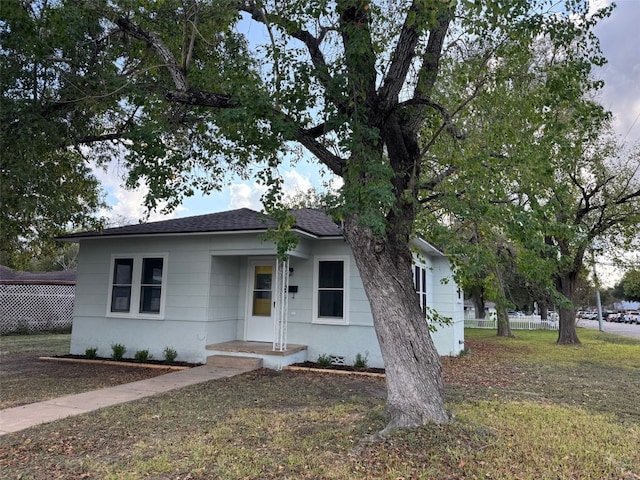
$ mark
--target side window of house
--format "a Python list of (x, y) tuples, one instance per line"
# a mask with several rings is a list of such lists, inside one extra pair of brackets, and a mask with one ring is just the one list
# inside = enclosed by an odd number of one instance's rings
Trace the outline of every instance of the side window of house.
[(109, 312), (117, 314), (134, 315), (157, 315), (161, 313), (164, 296), (164, 273), (165, 257), (145, 257), (137, 255), (126, 258), (113, 258), (113, 264)]
[(319, 321), (340, 322), (345, 321), (346, 285), (345, 260), (341, 259), (319, 259), (316, 264), (316, 309), (315, 316)]
[(426, 267), (418, 265), (415, 265), (413, 274), (414, 282), (414, 286), (415, 290), (419, 297), (421, 307), (423, 311), (426, 311), (427, 305), (427, 282)]

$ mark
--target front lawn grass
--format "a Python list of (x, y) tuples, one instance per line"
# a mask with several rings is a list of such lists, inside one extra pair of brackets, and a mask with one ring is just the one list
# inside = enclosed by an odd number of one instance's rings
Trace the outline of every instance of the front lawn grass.
[(0, 437), (0, 468), (4, 478), (37, 479), (59, 478), (122, 479), (385, 479), (636, 479), (640, 478), (640, 342), (588, 330), (580, 330), (581, 347), (555, 346), (556, 332), (516, 332), (517, 339), (499, 339), (492, 331), (466, 330), (467, 356), (444, 360), (447, 406), (456, 417), (450, 425), (425, 427), (399, 432), (379, 443), (366, 443), (363, 439), (384, 427), (384, 379), (263, 370), (227, 379), (205, 383)]
[(8, 408), (46, 400), (70, 394), (74, 394), (135, 381), (163, 374), (164, 370), (137, 368), (133, 369), (128, 367), (72, 363), (47, 362), (39, 360), (40, 356), (68, 355), (70, 346), (70, 334), (33, 334), (31, 335), (20, 335), (0, 336), (0, 409)]

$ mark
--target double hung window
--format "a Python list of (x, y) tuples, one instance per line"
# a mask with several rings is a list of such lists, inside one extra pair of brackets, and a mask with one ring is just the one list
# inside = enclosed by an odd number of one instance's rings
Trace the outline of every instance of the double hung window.
[(348, 263), (344, 257), (334, 258), (317, 258), (315, 262), (314, 277), (314, 296), (315, 300), (314, 305), (314, 321), (321, 323), (347, 323), (347, 318), (346, 311), (347, 305), (348, 271), (347, 267)]
[(414, 278), (414, 286), (415, 290), (419, 297), (420, 304), (423, 312), (426, 312), (427, 306), (427, 267), (420, 265), (414, 265), (413, 280)]
[(166, 255), (148, 256), (132, 255), (113, 257), (112, 262), (108, 314), (114, 316), (141, 316), (158, 317), (163, 315), (166, 279)]

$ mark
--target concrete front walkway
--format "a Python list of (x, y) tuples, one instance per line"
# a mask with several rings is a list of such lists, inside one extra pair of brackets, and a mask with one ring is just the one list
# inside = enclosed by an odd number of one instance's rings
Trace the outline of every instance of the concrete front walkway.
[(148, 379), (79, 394), (66, 396), (32, 404), (0, 410), (0, 435), (19, 431), (40, 424), (96, 410), (108, 406), (123, 403), (179, 388), (216, 379), (233, 376), (259, 368), (259, 365), (232, 366), (208, 364), (188, 369), (174, 372)]

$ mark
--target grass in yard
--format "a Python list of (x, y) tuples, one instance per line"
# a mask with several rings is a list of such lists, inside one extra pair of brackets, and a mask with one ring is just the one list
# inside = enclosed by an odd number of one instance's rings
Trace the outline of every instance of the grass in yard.
[(51, 356), (68, 354), (70, 346), (70, 334), (36, 334), (20, 336), (0, 336), (0, 409), (8, 408), (41, 401), (57, 397), (130, 382), (163, 374), (167, 371), (142, 368), (90, 364), (49, 362), (38, 360), (39, 356)]
[[(0, 437), (0, 470), (6, 478), (37, 479), (59, 478), (122, 479), (410, 479), (613, 479), (636, 480), (640, 479), (640, 343), (593, 331), (579, 331), (583, 347), (556, 347), (554, 332), (517, 332), (517, 339), (498, 339), (493, 332), (466, 330), (468, 356), (444, 360), (448, 407), (456, 416), (451, 425), (426, 427), (398, 432), (381, 443), (361, 443), (365, 437), (383, 428), (384, 379), (262, 370), (244, 375), (202, 384)], [(351, 455), (357, 445), (361, 447), (357, 455)]]

